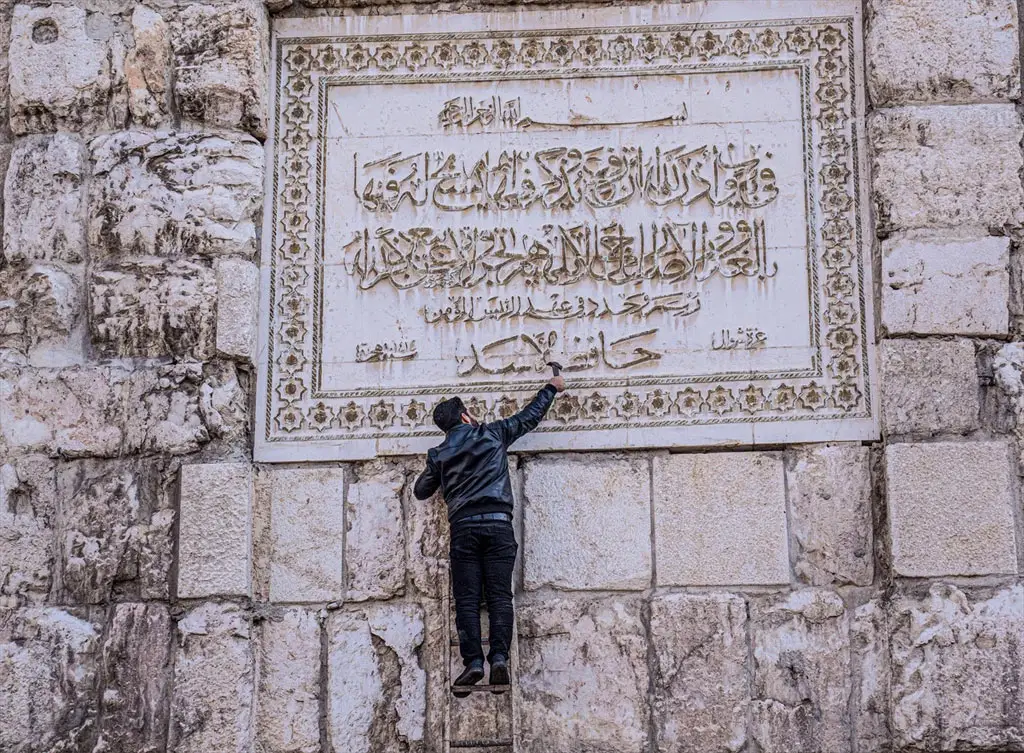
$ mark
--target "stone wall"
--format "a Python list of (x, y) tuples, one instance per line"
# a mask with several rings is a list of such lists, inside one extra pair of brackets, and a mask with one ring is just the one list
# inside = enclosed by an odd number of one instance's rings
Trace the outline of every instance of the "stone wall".
[(1024, 750), (1024, 518), (1019, 487), (1024, 437), (1024, 204), (1018, 9), (1012, 0), (867, 0), (867, 51), (876, 231), (883, 440), (878, 443), (793, 446), (758, 452), (555, 454), (517, 459), (521, 548), (516, 698), (510, 724), (494, 699), (449, 700), (446, 525), (438, 500), (420, 504), (410, 495), (418, 458), (361, 463), (255, 467), (251, 460), (257, 270), (267, 105), (268, 13), (313, 12), (284, 0), (13, 2), (0, 2), (0, 153), (5, 169), (0, 277), (0, 751), (374, 753), (443, 751), (446, 740), (514, 736), (521, 753), (853, 753)]

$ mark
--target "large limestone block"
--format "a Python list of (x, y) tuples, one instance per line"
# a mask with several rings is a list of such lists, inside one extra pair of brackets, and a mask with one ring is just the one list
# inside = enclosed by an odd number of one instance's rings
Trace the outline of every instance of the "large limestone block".
[(168, 356), (203, 361), (214, 355), (215, 327), (214, 311), (217, 301), (217, 287), (214, 271), (207, 266), (182, 260), (169, 261), (150, 259), (131, 262), (92, 272), (89, 282), (89, 318), (92, 343), (101, 355), (111, 357), (143, 357), (152, 358)]
[(147, 127), (156, 127), (167, 123), (170, 115), (170, 103), (172, 59), (169, 26), (159, 14), (143, 5), (135, 5), (131, 18), (133, 45), (127, 52), (124, 72), (128, 95), (129, 110), (134, 122)]
[(760, 751), (767, 753), (844, 753), (850, 751), (848, 703), (851, 691), (848, 618), (842, 598), (834, 592), (821, 589), (806, 589), (786, 595), (751, 601), (751, 625), (754, 666), (752, 732)]
[(345, 508), (345, 600), (387, 599), (402, 593), (405, 585), (406, 565), (402, 503), (402, 491), (405, 484), (404, 474), (400, 468), (369, 464), (356, 468), (356, 478), (348, 487)]
[(892, 749), (890, 729), (890, 671), (887, 615), (883, 601), (875, 599), (856, 608), (851, 623), (851, 668), (853, 695), (851, 700), (853, 749), (856, 753), (890, 753)]
[(747, 719), (750, 703), (748, 670), (747, 607), (742, 597), (726, 594), (676, 594), (651, 599), (650, 633), (654, 654), (654, 716), (657, 733), (657, 749), (682, 753), (738, 753), (747, 744)]
[(245, 130), (260, 138), (266, 136), (269, 36), (266, 10), (258, 0), (236, 0), (220, 4), (190, 3), (183, 8), (172, 24), (172, 39), (175, 67), (174, 91), (178, 110), (183, 118), (220, 127)]
[(934, 584), (925, 598), (899, 597), (893, 604), (891, 618), (893, 716), (891, 725), (896, 749), (948, 751), (970, 750), (1011, 751), (1024, 749), (1024, 684), (1020, 680), (1020, 669), (1024, 662), (1024, 588), (1019, 584), (991, 593), (970, 596), (954, 586)]
[(769, 455), (742, 452), (736, 453), (691, 454), (656, 457), (654, 461), (654, 492), (657, 577), (658, 585), (760, 585), (789, 583), (790, 576), (786, 526), (785, 487), (782, 460)]
[(650, 473), (647, 457), (617, 459), (594, 455), (544, 457), (528, 463), (525, 474), (524, 535), (524, 567), (525, 587), (532, 590), (546, 586), (576, 590), (598, 589), (641, 590), (649, 586), (651, 577)]
[(274, 753), (320, 753), (319, 710), (320, 684), (321, 632), (316, 613), (299, 609), (286, 609), (275, 612), (263, 622), (259, 649), (258, 730), (258, 750)]
[(18, 139), (14, 147), (4, 184), (4, 258), (10, 262), (54, 261), (76, 263), (84, 261), (86, 244), (85, 223), (85, 194), (86, 154), (84, 145), (77, 137), (67, 134)]
[(941, 0), (870, 0), (866, 52), (869, 90), (875, 107), (914, 102), (966, 102), (1016, 99), (1020, 94), (1019, 45), (1016, 3), (1012, 0), (982, 0), (951, 5)]
[(886, 340), (881, 343), (880, 360), (883, 427), (888, 435), (916, 434), (925, 435), (946, 432), (966, 433), (979, 427), (980, 399), (974, 345), (970, 340), (961, 339), (950, 341), (928, 340)]
[(81, 315), (84, 293), (79, 269), (73, 268), (69, 271), (46, 265), (36, 264), (26, 267), (20, 264), (6, 266), (0, 273), (0, 348), (18, 352), (26, 358), (27, 365), (44, 368), (76, 365), (85, 362), (84, 319)]
[(803, 581), (812, 585), (871, 585), (873, 578), (873, 551), (870, 460), (868, 448), (850, 444), (801, 447), (786, 459), (786, 481), (789, 506), (789, 525), (795, 574)]
[(520, 749), (525, 753), (640, 753), (647, 750), (649, 713), (648, 696), (647, 642), (641, 618), (641, 605), (638, 597), (625, 595), (612, 597), (553, 597), (518, 607), (519, 639), (519, 678), (521, 726)]
[(136, 255), (179, 256), (234, 254), (251, 257), (256, 248), (256, 226), (254, 220), (262, 204), (263, 149), (253, 138), (237, 134), (189, 133), (126, 131), (97, 137), (90, 142), (93, 165), (93, 177), (89, 194), (89, 241), (94, 254), (110, 256)]
[(893, 566), (897, 574), (909, 577), (923, 577), (1017, 573), (1017, 564), (1013, 508), (1018, 502), (1014, 491), (1010, 447), (1005, 441), (893, 444), (886, 448), (886, 483)]
[[(447, 509), (440, 492), (427, 501), (416, 500), (413, 491), (414, 484), (408, 483), (405, 489), (404, 496), (406, 516), (406, 528), (407, 564), (411, 582), (417, 592), (433, 599), (442, 599), (448, 586), (449, 551), (450, 545), (450, 530), (447, 518)], [(424, 466), (422, 459), (413, 462), (413, 472), (420, 473)]]
[(373, 753), (395, 750), (421, 750), (426, 720), (426, 678), (419, 650), (425, 639), (423, 610), (414, 604), (378, 604), (359, 609), (348, 609), (332, 613), (327, 622), (328, 641), (327, 720), (331, 753)]
[(176, 753), (250, 753), (253, 748), (251, 716), (254, 698), (254, 660), (251, 642), (251, 620), (248, 614), (236, 605), (205, 603), (187, 613), (177, 624), (177, 645), (174, 664), (174, 689), (171, 699), (168, 749)]
[(42, 603), (50, 592), (55, 562), (56, 480), (53, 460), (39, 456), (23, 456), (14, 458), (0, 467), (0, 608)]
[(98, 627), (74, 613), (56, 608), (34, 608), (0, 611), (0, 696), (0, 750), (11, 753), (33, 753), (43, 751), (79, 750), (88, 744), (98, 702), (96, 684), (100, 637)]
[(276, 602), (320, 602), (340, 600), (344, 597), (343, 560), (345, 541), (343, 504), (345, 480), (345, 468), (336, 465), (293, 469), (273, 469), (270, 474), (271, 531), (269, 599)]
[(1024, 463), (1024, 342), (1011, 342), (1002, 346), (992, 359), (992, 372), (997, 385), (1009, 403), (1012, 414), (1011, 426), (1018, 442), (1019, 462)]
[(1019, 116), (1013, 104), (995, 105), (908, 107), (878, 110), (869, 119), (869, 133), (873, 148), (873, 192), (878, 230), (884, 233), (917, 228), (958, 228), (967, 226), (979, 229), (1017, 227), (1024, 223), (1024, 193), (1019, 176), (1024, 163), (1019, 145), (1024, 134)]
[(90, 35), (88, 14), (84, 7), (52, 5), (41, 7), (19, 4), (14, 9), (9, 53), (10, 65), (11, 128), (17, 134), (64, 129), (74, 131), (94, 129), (108, 124), (115, 127), (121, 122), (110, 110), (115, 78), (111, 63), (113, 54), (107, 43)]
[(189, 464), (181, 468), (181, 495), (180, 504), (178, 598), (238, 595), (247, 597), (251, 592), (251, 540), (253, 483), (251, 466), (246, 463)]
[(882, 245), (882, 317), (884, 325), (890, 334), (929, 334), (1002, 335), (1007, 333), (1009, 322), (1009, 274), (1008, 270), (1010, 243), (1009, 238), (988, 236), (956, 238), (945, 232), (942, 236), (900, 235), (887, 239)]
[(216, 328), (216, 347), (218, 354), (250, 362), (254, 361), (258, 339), (259, 275), (257, 266), (244, 259), (223, 258), (215, 261), (217, 303)]
[(159, 603), (126, 603), (116, 605), (103, 643), (100, 666), (105, 691), (101, 699), (101, 710), (96, 750), (127, 751), (162, 751), (166, 749), (168, 717), (166, 698), (171, 687), (172, 650), (172, 625), (167, 606)]

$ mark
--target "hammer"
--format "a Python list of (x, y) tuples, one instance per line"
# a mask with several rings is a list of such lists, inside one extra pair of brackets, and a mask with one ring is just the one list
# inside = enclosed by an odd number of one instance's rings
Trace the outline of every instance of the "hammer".
[(561, 371), (563, 367), (560, 363), (555, 361), (551, 361), (546, 364), (552, 368), (554, 377), (559, 376)]

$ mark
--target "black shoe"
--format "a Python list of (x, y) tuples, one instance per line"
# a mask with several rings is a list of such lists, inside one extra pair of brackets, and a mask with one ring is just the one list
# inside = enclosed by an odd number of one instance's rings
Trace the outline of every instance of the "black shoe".
[(465, 697), (470, 694), (470, 690), (459, 691), (456, 688), (476, 685), (484, 677), (483, 660), (479, 659), (471, 662), (453, 683), (453, 693), (458, 697)]
[(497, 688), (491, 692), (500, 693), (506, 692), (504, 686), (508, 686), (510, 682), (510, 677), (507, 657), (500, 655), (496, 655), (490, 662), (490, 677), (489, 684)]

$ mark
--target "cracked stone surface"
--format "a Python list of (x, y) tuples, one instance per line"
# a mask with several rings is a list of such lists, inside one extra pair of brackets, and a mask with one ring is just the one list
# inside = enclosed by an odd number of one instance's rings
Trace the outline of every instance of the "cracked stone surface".
[(55, 543), (55, 531), (57, 516), (57, 497), (55, 463), (47, 457), (29, 455), (11, 459), (0, 467), (0, 608), (11, 608), (28, 604), (41, 604), (50, 593), (56, 560)]
[(258, 744), (263, 750), (284, 753), (320, 753), (319, 706), (320, 694), (321, 627), (315, 612), (299, 609), (282, 609), (262, 623), (259, 653), (259, 715), (257, 720)]
[(345, 507), (346, 529), (345, 538), (346, 600), (387, 599), (402, 593), (405, 585), (406, 559), (403, 524), (402, 493), (405, 481), (401, 468), (368, 464), (356, 467), (356, 477), (348, 487)]

